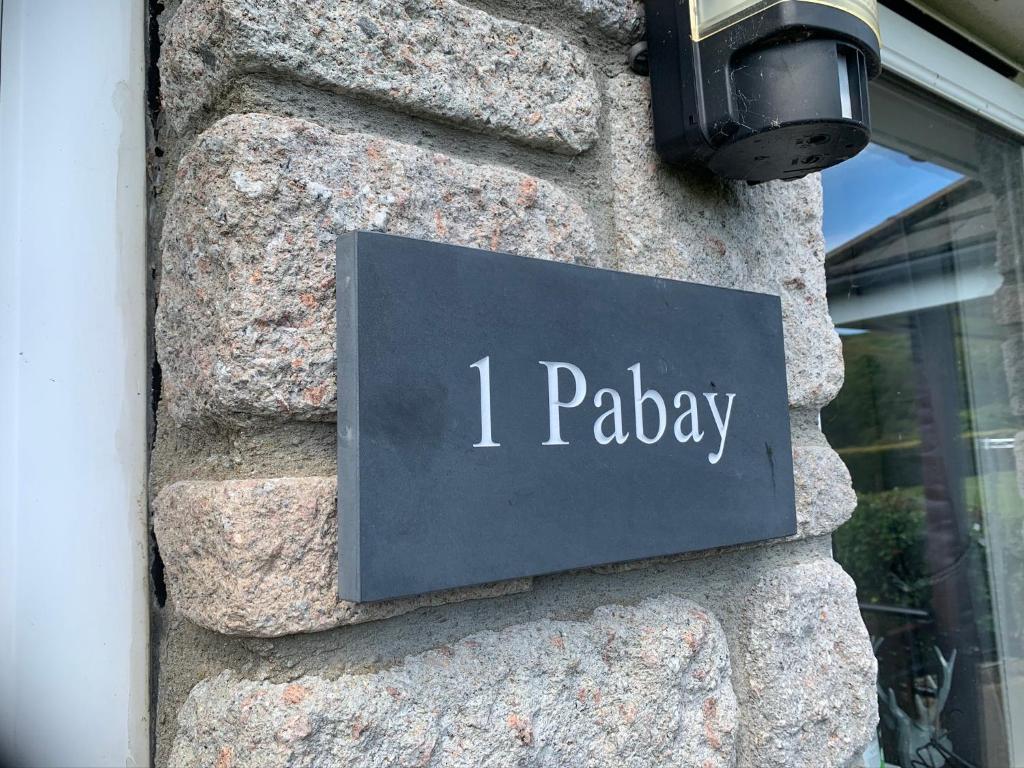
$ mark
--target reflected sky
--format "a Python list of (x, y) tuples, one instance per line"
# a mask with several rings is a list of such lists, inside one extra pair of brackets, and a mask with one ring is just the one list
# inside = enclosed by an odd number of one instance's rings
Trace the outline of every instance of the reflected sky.
[(825, 170), (821, 173), (824, 190), (824, 232), (827, 250), (830, 251), (962, 178), (961, 174), (932, 163), (916, 161), (904, 154), (876, 144), (871, 144), (853, 159)]

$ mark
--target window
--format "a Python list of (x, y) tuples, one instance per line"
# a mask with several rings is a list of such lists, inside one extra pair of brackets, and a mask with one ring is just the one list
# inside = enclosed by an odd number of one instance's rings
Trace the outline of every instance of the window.
[(1018, 440), (1024, 410), (1024, 332), (1021, 325), (1024, 278), (1024, 163), (1021, 145), (970, 116), (886, 77), (871, 92), (875, 142), (857, 158), (824, 172), (828, 296), (846, 359), (846, 385), (822, 416), (823, 430), (850, 468), (859, 503), (856, 513), (833, 537), (835, 556), (855, 579), (862, 611), (879, 659), (880, 743), (887, 764), (904, 768), (1024, 766), (1024, 439)]

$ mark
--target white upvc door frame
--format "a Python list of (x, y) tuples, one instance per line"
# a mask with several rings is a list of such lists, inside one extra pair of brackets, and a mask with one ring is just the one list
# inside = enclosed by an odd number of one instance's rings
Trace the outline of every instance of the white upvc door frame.
[(146, 3), (141, 0), (2, 0), (0, 35), (0, 764), (65, 766), (140, 766), (149, 764), (149, 600), (146, 503), (148, 377), (147, 330), (145, 119), (145, 63)]

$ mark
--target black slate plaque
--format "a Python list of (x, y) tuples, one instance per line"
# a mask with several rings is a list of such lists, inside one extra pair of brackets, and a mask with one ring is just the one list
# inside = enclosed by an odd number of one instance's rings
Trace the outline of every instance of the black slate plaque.
[(791, 449), (779, 297), (556, 263), (361, 231), (339, 237), (337, 257), (339, 517), (340, 597), (350, 601), (371, 601), (587, 566), (665, 555), (791, 535), (796, 531)]

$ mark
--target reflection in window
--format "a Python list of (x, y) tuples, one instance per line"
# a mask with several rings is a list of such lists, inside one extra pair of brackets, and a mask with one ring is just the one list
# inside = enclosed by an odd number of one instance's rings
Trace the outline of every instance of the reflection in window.
[(954, 111), (885, 81), (871, 92), (878, 143), (853, 160), (824, 173), (829, 303), (845, 349), (846, 383), (837, 400), (822, 413), (823, 430), (849, 466), (859, 501), (857, 512), (834, 536), (834, 554), (856, 581), (863, 614), (879, 659), (880, 746), (889, 765), (911, 768), (1024, 766), (1024, 508), (1015, 445), (1024, 403), (1024, 344), (1018, 283), (1024, 280), (1021, 246), (1024, 218), (1021, 146), (987, 132)]

